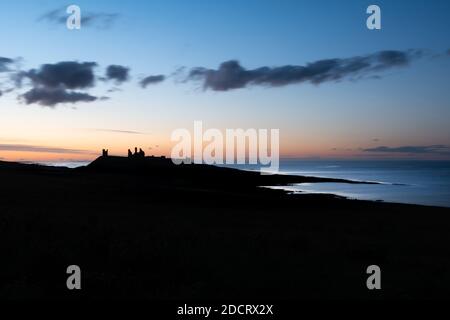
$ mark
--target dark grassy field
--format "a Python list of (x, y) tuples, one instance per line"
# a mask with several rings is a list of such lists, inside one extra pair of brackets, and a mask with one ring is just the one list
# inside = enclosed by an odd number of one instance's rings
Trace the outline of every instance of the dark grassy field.
[[(67, 299), (125, 298), (162, 299), (239, 299), (370, 298), (450, 298), (450, 209), (350, 200), (327, 195), (290, 195), (280, 191), (258, 188), (263, 185), (310, 181), (315, 178), (262, 176), (233, 170), (202, 166), (172, 166), (168, 160), (158, 159), (133, 162), (122, 158), (98, 159), (87, 168), (73, 170), (6, 163), (0, 163), (0, 251), (2, 255), (0, 266), (0, 298)], [(73, 264), (80, 265), (82, 272), (82, 290), (76, 292), (66, 289), (66, 267)], [(380, 265), (382, 272), (382, 290), (370, 291), (366, 288), (366, 267), (372, 264)]]

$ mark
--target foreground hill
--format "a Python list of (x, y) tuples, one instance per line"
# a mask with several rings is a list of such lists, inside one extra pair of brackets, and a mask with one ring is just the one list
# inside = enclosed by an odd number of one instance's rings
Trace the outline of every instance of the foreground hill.
[[(0, 250), (5, 258), (0, 265), (0, 298), (51, 298), (62, 299), (85, 298), (206, 299), (244, 298), (259, 299), (344, 298), (450, 298), (449, 209), (432, 207), (351, 200), (329, 195), (291, 195), (282, 191), (259, 188), (260, 185), (323, 181), (317, 178), (284, 176), (262, 176), (256, 173), (199, 165), (174, 166), (168, 159), (155, 158), (135, 159), (110, 157), (98, 159), (87, 167), (72, 169), (0, 162), (0, 191), (3, 197), (0, 206)], [(66, 267), (74, 263), (82, 268), (82, 291), (74, 292), (66, 289)], [(374, 292), (366, 289), (366, 267), (373, 264), (380, 265), (382, 272), (382, 290)]]
[(258, 172), (244, 171), (236, 169), (215, 166), (202, 164), (185, 164), (175, 165), (172, 160), (164, 157), (154, 157), (136, 158), (114, 157), (110, 156), (108, 157), (100, 157), (87, 166), (76, 169), (81, 172), (102, 173), (125, 174), (148, 176), (155, 180), (162, 180), (166, 181), (170, 180), (172, 184), (183, 183), (186, 185), (199, 185), (230, 188), (228, 187), (257, 186), (283, 185), (294, 183), (304, 183), (325, 182), (346, 183), (359, 184), (357, 183), (372, 184), (374, 182), (363, 182), (340, 179), (311, 177), (273, 174), (274, 175), (262, 175)]

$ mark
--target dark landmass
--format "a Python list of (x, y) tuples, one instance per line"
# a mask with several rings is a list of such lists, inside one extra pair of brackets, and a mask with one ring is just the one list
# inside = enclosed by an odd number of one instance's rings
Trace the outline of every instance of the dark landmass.
[[(168, 300), (180, 299), (191, 300), (257, 299), (376, 298), (450, 298), (450, 209), (446, 208), (352, 200), (331, 195), (291, 194), (258, 186), (278, 185), (306, 182), (327, 182), (360, 183), (343, 180), (281, 175), (268, 175), (203, 165), (173, 165), (169, 159), (158, 158), (132, 159), (117, 157), (102, 157), (85, 167), (73, 169), (0, 162), (0, 250), (2, 257), (0, 268), (0, 299), (30, 298), (37, 299), (99, 299), (110, 298)], [(82, 290), (69, 291), (66, 287), (66, 267), (73, 264), (80, 265), (82, 272)], [(366, 286), (366, 267), (373, 264), (380, 265), (382, 272), (382, 290), (369, 291)]]

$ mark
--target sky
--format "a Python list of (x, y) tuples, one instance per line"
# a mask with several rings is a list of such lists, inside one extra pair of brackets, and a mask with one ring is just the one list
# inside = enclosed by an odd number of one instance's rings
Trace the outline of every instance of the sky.
[[(280, 129), (280, 155), (284, 158), (369, 159), (450, 159), (450, 40), (449, 1), (330, 1), (270, 0), (96, 1), (16, 0), (8, 3), (0, 12), (0, 38), (4, 39), (0, 54), (0, 160), (31, 161), (93, 160), (106, 147), (111, 154), (126, 155), (127, 148), (142, 147), (147, 154), (169, 155), (174, 144), (170, 139), (171, 133), (178, 128), (193, 130), (193, 121), (200, 120), (205, 128)], [(81, 30), (69, 30), (66, 26), (66, 8), (72, 4), (81, 7)], [(381, 8), (381, 30), (368, 30), (366, 9), (373, 3)]]

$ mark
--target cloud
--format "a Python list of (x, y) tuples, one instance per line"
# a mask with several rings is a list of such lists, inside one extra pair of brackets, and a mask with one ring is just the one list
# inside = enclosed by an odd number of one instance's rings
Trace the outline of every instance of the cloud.
[[(81, 27), (96, 27), (102, 29), (109, 29), (115, 22), (119, 18), (119, 14), (115, 13), (95, 12), (88, 12), (81, 10)], [(66, 25), (67, 19), (70, 15), (66, 11), (67, 7), (63, 7), (58, 9), (52, 10), (46, 13), (39, 18), (38, 21), (45, 21), (56, 24), (61, 24)]]
[(166, 77), (163, 75), (152, 75), (146, 77), (140, 81), (140, 84), (142, 88), (145, 88), (149, 85), (156, 84), (161, 82), (165, 80)]
[(64, 154), (87, 154), (85, 155), (95, 154), (94, 152), (86, 150), (73, 149), (69, 149), (56, 147), (50, 147), (30, 145), (16, 144), (0, 144), (0, 150), (4, 151), (8, 151), (31, 152), (38, 152)]
[(107, 132), (116, 133), (127, 134), (140, 135), (144, 135), (145, 133), (137, 131), (124, 130), (110, 129), (93, 129), (94, 131)]
[(97, 100), (98, 98), (85, 93), (73, 91), (68, 91), (62, 88), (48, 88), (44, 87), (42, 88), (34, 88), (25, 93), (21, 97), (24, 99), (26, 104), (30, 104), (37, 103), (43, 106), (53, 107), (61, 103), (68, 103), (87, 102), (91, 102)]
[(10, 71), (9, 66), (15, 62), (15, 60), (8, 58), (4, 57), (0, 57), (0, 72), (5, 72)]
[(315, 84), (346, 79), (357, 80), (367, 76), (373, 76), (374, 73), (397, 67), (407, 66), (413, 59), (421, 56), (422, 52), (418, 50), (399, 51), (387, 50), (364, 56), (358, 56), (342, 59), (338, 58), (321, 60), (307, 64), (303, 66), (289, 65), (277, 67), (262, 67), (255, 69), (246, 69), (240, 65), (239, 61), (233, 60), (227, 61), (222, 63), (217, 70), (204, 68), (200, 67), (191, 69), (186, 80), (202, 80), (204, 89), (210, 89), (216, 91), (226, 91), (246, 87), (250, 85), (260, 85), (268, 87), (278, 87), (292, 84), (309, 82)]
[(120, 91), (121, 91), (123, 90), (117, 87), (113, 87), (107, 90), (108, 93), (112, 93)]
[(425, 154), (450, 154), (450, 147), (445, 145), (432, 145), (428, 146), (407, 146), (393, 147), (381, 146), (373, 148), (364, 149), (362, 150), (366, 152), (387, 153), (402, 153)]
[[(415, 59), (426, 55), (422, 50), (410, 50), (404, 51), (386, 50), (367, 55), (350, 57), (320, 60), (302, 66), (290, 65), (275, 67), (266, 66), (254, 69), (247, 69), (241, 66), (239, 62), (235, 60), (223, 62), (218, 69), (210, 69), (199, 67), (185, 71), (185, 67), (178, 68), (173, 74), (165, 75), (150, 75), (140, 80), (139, 85), (143, 88), (163, 82), (169, 77), (181, 77), (184, 73), (184, 81), (202, 81), (204, 90), (225, 91), (256, 85), (268, 87), (278, 87), (298, 83), (307, 83), (320, 84), (326, 82), (345, 80), (357, 80), (378, 77), (377, 73), (391, 68), (407, 66)], [(8, 78), (14, 89), (20, 89), (24, 83), (32, 88), (18, 96), (28, 104), (36, 103), (45, 106), (53, 107), (61, 103), (70, 103), (100, 101), (109, 99), (108, 97), (94, 96), (84, 91), (95, 86), (97, 78), (105, 81), (112, 80), (117, 86), (130, 79), (130, 68), (124, 66), (112, 64), (106, 68), (105, 77), (98, 77), (95, 72), (98, 65), (96, 62), (61, 61), (56, 63), (44, 64), (38, 68), (25, 71), (14, 71)], [(0, 71), (9, 70), (9, 65), (17, 60), (0, 57)], [(10, 91), (0, 86), (0, 96)], [(113, 87), (106, 91), (110, 93), (121, 89)], [(56, 15), (56, 11), (49, 15)]]
[(68, 89), (81, 89), (94, 86), (95, 82), (94, 68), (98, 65), (94, 62), (84, 62), (80, 63), (75, 61), (63, 61), (53, 64), (44, 64), (38, 69), (32, 69), (27, 72), (22, 72), (19, 74), (20, 82), (25, 78), (30, 79), (35, 86), (41, 86), (49, 88), (57, 88), (63, 86)]
[(31, 83), (32, 88), (28, 91), (20, 96), (24, 100), (26, 104), (30, 104), (37, 103), (43, 106), (53, 107), (61, 103), (93, 102), (99, 98), (84, 92), (73, 91), (79, 89), (86, 89), (95, 86), (95, 76), (94, 69), (98, 64), (94, 62), (88, 62), (64, 61), (53, 64), (44, 64), (38, 69), (32, 69), (28, 71), (22, 71), (16, 75), (15, 79), (17, 87), (21, 87), (24, 79), (29, 79)]
[(109, 80), (113, 80), (118, 84), (120, 84), (126, 81), (128, 81), (129, 77), (129, 71), (130, 69), (126, 67), (118, 65), (111, 65), (107, 67), (106, 74), (106, 79)]

